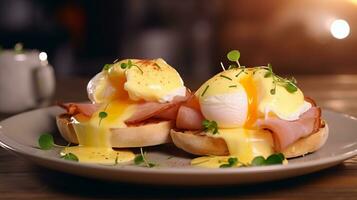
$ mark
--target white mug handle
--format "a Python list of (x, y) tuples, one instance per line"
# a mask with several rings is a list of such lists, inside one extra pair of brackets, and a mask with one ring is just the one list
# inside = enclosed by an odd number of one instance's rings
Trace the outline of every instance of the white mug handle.
[(40, 104), (46, 103), (53, 95), (55, 90), (55, 77), (53, 68), (49, 65), (45, 65), (43, 66), (37, 67), (35, 73), (35, 86), (36, 90), (37, 98)]

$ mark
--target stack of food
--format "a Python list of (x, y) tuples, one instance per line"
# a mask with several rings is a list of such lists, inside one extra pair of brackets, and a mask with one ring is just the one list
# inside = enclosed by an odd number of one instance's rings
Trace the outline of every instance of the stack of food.
[(178, 72), (162, 59), (147, 60), (129, 59), (105, 65), (102, 71), (95, 76), (88, 84), (87, 91), (91, 103), (75, 103), (61, 104), (67, 112), (57, 116), (57, 125), (63, 137), (72, 144), (79, 144), (75, 146), (68, 146), (62, 151), (63, 155), (71, 154), (76, 156), (80, 162), (109, 163), (116, 163), (132, 161), (136, 156), (129, 148), (153, 146), (172, 142), (179, 148), (192, 154), (202, 156), (192, 160), (191, 164), (195, 166), (216, 168), (221, 167), (230, 167), (251, 166), (287, 163), (286, 159), (303, 155), (316, 151), (325, 143), (328, 135), (328, 126), (321, 118), (321, 110), (311, 98), (306, 97), (297, 86), (295, 79), (285, 79), (275, 74), (271, 66), (246, 67), (239, 64), (239, 51), (231, 51), (227, 56), (232, 63), (226, 70), (222, 63), (223, 71), (214, 76), (203, 84), (195, 93), (186, 88)]

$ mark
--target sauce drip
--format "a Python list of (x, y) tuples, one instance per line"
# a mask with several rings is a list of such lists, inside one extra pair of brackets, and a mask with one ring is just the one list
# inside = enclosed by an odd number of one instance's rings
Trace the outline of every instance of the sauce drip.
[(257, 89), (253, 79), (252, 73), (250, 70), (248, 76), (247, 76), (241, 79), (240, 82), (244, 88), (246, 92), (248, 100), (248, 112), (247, 116), (246, 121), (243, 127), (247, 129), (252, 129), (258, 117), (258, 106)]

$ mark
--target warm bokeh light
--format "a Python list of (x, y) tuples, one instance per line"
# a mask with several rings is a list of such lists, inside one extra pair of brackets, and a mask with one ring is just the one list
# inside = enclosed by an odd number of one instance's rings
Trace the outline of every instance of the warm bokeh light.
[(334, 38), (339, 39), (343, 39), (347, 37), (349, 35), (350, 31), (350, 27), (347, 21), (346, 20), (338, 19), (339, 20), (334, 20), (330, 26), (330, 32)]
[(39, 55), (39, 59), (42, 61), (46, 61), (47, 59), (47, 53), (45, 52), (41, 52)]
[(357, 0), (349, 0), (350, 2), (357, 5)]

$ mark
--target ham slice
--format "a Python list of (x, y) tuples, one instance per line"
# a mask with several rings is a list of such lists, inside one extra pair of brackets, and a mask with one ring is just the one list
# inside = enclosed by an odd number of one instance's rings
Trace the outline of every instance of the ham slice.
[(144, 102), (146, 103), (141, 103), (136, 105), (136, 110), (132, 116), (125, 121), (125, 123), (130, 124), (140, 123), (141, 122), (148, 119), (160, 114), (163, 115), (163, 112), (169, 110), (175, 106), (175, 104), (170, 102), (171, 103), (166, 103), (148, 102)]
[(309, 136), (309, 135), (318, 131), (321, 125), (321, 108), (314, 106), (309, 109), (309, 110), (302, 114), (298, 120), (292, 121), (288, 121), (280, 119), (276, 117), (262, 120), (258, 120), (257, 123), (258, 127), (269, 130), (272, 132), (274, 140), (275, 148), (278, 152), (286, 148), (291, 144), (295, 142), (301, 138)]
[(179, 107), (190, 98), (191, 94), (189, 93), (184, 97), (180, 96), (174, 97), (173, 101), (165, 103), (151, 102), (146, 102), (138, 104), (137, 105), (136, 110), (132, 116), (125, 121), (126, 124), (134, 124), (142, 122), (151, 118), (155, 118), (171, 120), (175, 120), (176, 118)]
[(57, 103), (59, 106), (65, 109), (66, 109), (68, 114), (74, 116), (72, 115), (82, 114), (88, 117), (91, 117), (94, 112), (96, 112), (99, 107), (99, 105), (98, 104), (84, 103), (67, 103), (65, 104), (61, 103)]
[(154, 116), (154, 118), (161, 119), (171, 120), (175, 120), (178, 112), (179, 107), (181, 106), (178, 105), (176, 105)]
[(200, 111), (197, 110), (187, 106), (181, 106), (178, 111), (176, 122), (176, 127), (180, 129), (191, 130), (198, 130), (202, 128), (202, 122), (204, 118)]

